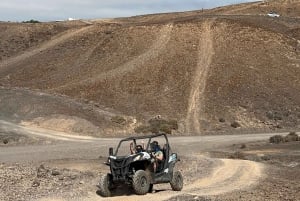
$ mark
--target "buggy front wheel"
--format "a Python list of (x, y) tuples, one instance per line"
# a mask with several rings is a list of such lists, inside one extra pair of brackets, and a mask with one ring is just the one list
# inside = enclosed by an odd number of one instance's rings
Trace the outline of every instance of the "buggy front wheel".
[(177, 191), (181, 191), (183, 187), (183, 179), (182, 175), (180, 171), (177, 171), (173, 172), (173, 174), (172, 179), (170, 183), (172, 190)]
[(111, 196), (112, 184), (112, 179), (110, 174), (107, 174), (103, 175), (100, 179), (100, 181), (98, 185), (99, 189), (99, 194), (104, 197), (109, 197)]
[(137, 170), (139, 171), (135, 172), (134, 177), (133, 175), (132, 185), (134, 192), (139, 195), (143, 195), (147, 194), (150, 188), (150, 180), (147, 174), (144, 170)]

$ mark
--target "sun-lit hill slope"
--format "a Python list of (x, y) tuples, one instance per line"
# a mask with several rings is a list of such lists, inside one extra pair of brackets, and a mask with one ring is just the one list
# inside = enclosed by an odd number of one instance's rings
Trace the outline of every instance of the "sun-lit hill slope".
[[(0, 83), (6, 91), (13, 87), (33, 89), (55, 96), (65, 95), (77, 101), (89, 101), (106, 110), (114, 110), (115, 114), (131, 120), (136, 126), (158, 114), (167, 119), (175, 119), (179, 126), (178, 134), (198, 134), (211, 131), (228, 132), (236, 131), (235, 126), (239, 126), (246, 132), (263, 129), (294, 128), (300, 125), (300, 34), (300, 18), (295, 18), (295, 13), (299, 8), (299, 3), (295, 1), (290, 4), (293, 9), (290, 16), (284, 16), (276, 19), (261, 15), (262, 2), (231, 6), (209, 10), (181, 13), (141, 16), (111, 20), (93, 20), (91, 24), (82, 23), (62, 26), (55, 23), (30, 25), (24, 24), (0, 24), (11, 30), (17, 29), (18, 25), (29, 32), (35, 41), (34, 45), (27, 47), (30, 37), (22, 39), (17, 31), (9, 37), (0, 28), (1, 43), (9, 46), (8, 50), (0, 52)], [(112, 115), (105, 119), (77, 115), (98, 126), (112, 126), (108, 123), (98, 122), (108, 120)], [(74, 112), (62, 111), (61, 115), (74, 117)], [(40, 116), (36, 114), (26, 118), (27, 121), (33, 121)], [(275, 2), (269, 2), (268, 6), (280, 6)], [(17, 37), (17, 44), (8, 42)], [(22, 48), (19, 52), (14, 52), (20, 44)], [(124, 125), (128, 131), (129, 123)], [(43, 118), (46, 114), (39, 113)], [(49, 29), (51, 34), (45, 34)], [(55, 110), (58, 115), (60, 110)]]

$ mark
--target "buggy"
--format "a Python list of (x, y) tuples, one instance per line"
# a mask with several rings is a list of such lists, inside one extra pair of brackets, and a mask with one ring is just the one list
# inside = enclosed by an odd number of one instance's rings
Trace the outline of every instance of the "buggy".
[[(154, 135), (142, 136), (125, 138), (120, 141), (115, 151), (111, 148), (109, 148), (109, 156), (106, 163), (110, 168), (110, 173), (106, 174), (102, 176), (98, 185), (100, 195), (104, 197), (112, 196), (113, 191), (117, 188), (125, 184), (132, 188), (135, 193), (139, 195), (144, 195), (153, 190), (153, 185), (161, 183), (170, 183), (172, 190), (177, 191), (181, 191), (183, 187), (183, 178), (181, 172), (174, 169), (175, 165), (180, 159), (176, 153), (172, 153), (167, 136), (166, 134), (156, 134)], [(159, 143), (164, 146), (158, 146), (163, 155), (163, 159), (159, 161), (156, 159), (155, 150), (153, 150), (153, 143)], [(137, 143), (142, 140), (142, 145)]]

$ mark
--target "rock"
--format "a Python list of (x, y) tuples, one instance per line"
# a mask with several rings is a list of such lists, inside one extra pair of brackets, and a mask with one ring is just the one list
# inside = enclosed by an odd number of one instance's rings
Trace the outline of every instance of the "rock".
[(58, 179), (60, 180), (64, 180), (64, 176), (63, 175), (59, 175)]
[(72, 175), (69, 177), (73, 180), (74, 180), (78, 177), (76, 175)]
[(66, 182), (65, 181), (64, 186), (69, 186), (73, 184), (70, 182)]
[(40, 181), (37, 179), (35, 179), (32, 184), (32, 187), (36, 187), (40, 186)]
[(79, 184), (84, 184), (85, 182), (84, 181), (80, 181)]
[(219, 118), (219, 122), (224, 123), (225, 121), (225, 119), (223, 118)]
[(3, 143), (6, 144), (8, 144), (9, 140), (8, 142), (8, 139), (3, 139)]
[(57, 169), (53, 169), (51, 173), (51, 175), (56, 176), (61, 174), (59, 170)]
[(48, 171), (44, 166), (43, 164), (39, 166), (37, 170), (37, 177), (46, 177)]

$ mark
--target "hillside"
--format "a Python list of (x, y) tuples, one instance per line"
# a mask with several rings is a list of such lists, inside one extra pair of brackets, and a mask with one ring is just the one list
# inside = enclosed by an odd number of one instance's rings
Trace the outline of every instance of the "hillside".
[[(145, 123), (150, 119), (158, 115), (167, 120), (176, 120), (179, 127), (175, 134), (186, 135), (220, 132), (225, 133), (271, 131), (275, 129), (300, 129), (300, 1), (270, 1), (228, 6), (209, 10), (139, 16), (107, 20), (92, 20), (88, 23), (80, 21), (30, 24), (18, 23), (0, 23), (0, 115), (2, 119), (55, 129), (100, 136), (121, 135), (134, 132), (134, 128)], [(272, 9), (283, 15), (276, 19), (265, 16)]]

